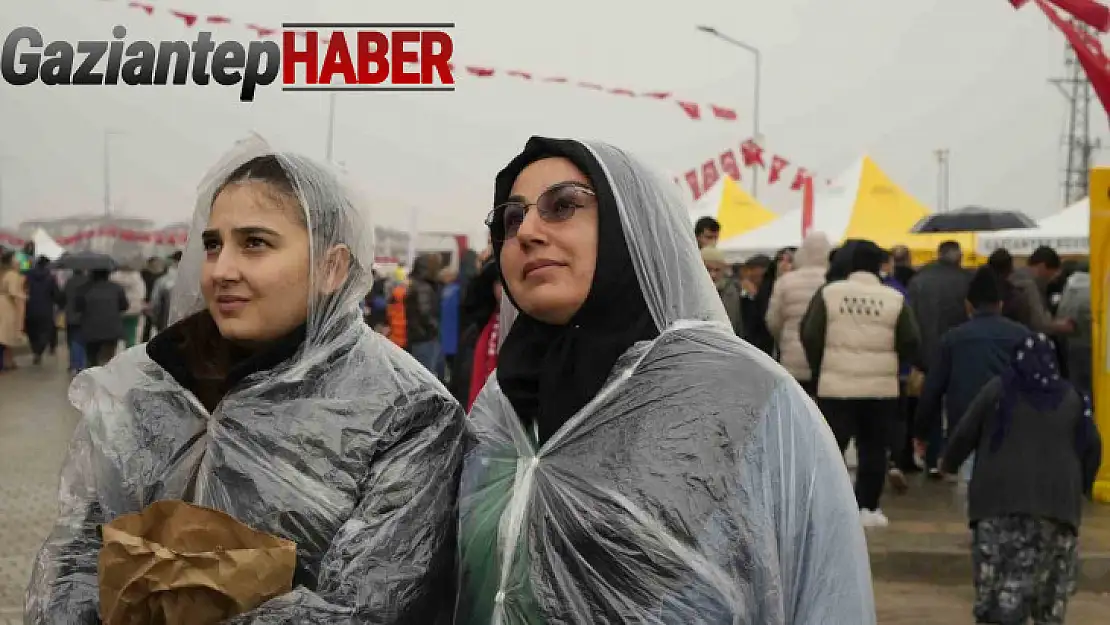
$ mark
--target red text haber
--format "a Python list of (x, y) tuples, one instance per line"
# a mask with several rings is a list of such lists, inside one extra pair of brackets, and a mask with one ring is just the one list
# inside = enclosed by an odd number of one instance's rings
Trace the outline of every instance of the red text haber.
[[(453, 44), (450, 34), (442, 30), (400, 30), (318, 31), (297, 32), (283, 31), (282, 68), (283, 83), (288, 86), (297, 84), (297, 70), (300, 65), (305, 71), (304, 85), (328, 85), (337, 77), (341, 80), (340, 84), (349, 86), (370, 85), (409, 86), (420, 85), (454, 85), (455, 81), (451, 71)], [(320, 45), (321, 35), (326, 35), (329, 40), (325, 50)], [(406, 65), (418, 65), (417, 71), (406, 71)]]

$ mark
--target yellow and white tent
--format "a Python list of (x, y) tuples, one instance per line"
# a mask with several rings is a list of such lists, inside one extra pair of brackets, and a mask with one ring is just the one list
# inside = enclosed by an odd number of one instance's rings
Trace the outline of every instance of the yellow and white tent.
[[(869, 156), (863, 156), (825, 187), (815, 192), (813, 214), (813, 230), (825, 233), (835, 245), (849, 239), (868, 239), (887, 249), (900, 244), (909, 246), (916, 262), (923, 262), (935, 257), (936, 248), (943, 241), (956, 240), (968, 255), (975, 251), (974, 235), (966, 233), (909, 234), (910, 228), (932, 211), (889, 178)], [(759, 253), (770, 254), (784, 247), (798, 246), (801, 240), (802, 208), (798, 207), (776, 220), (726, 241), (723, 236), (719, 247), (728, 257), (737, 259)]]
[(720, 242), (725, 241), (775, 220), (779, 216), (767, 209), (750, 195), (738, 184), (726, 175), (720, 179), (713, 187), (697, 200), (691, 209), (692, 223), (705, 216), (714, 217), (721, 225)]

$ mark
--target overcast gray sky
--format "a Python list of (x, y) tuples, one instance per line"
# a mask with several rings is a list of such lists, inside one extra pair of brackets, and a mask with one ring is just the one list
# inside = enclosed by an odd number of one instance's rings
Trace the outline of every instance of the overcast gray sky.
[[(1059, 209), (1065, 100), (1047, 80), (1063, 72), (1064, 39), (1031, 4), (1018, 13), (1004, 0), (893, 2), (886, 0), (685, 0), (681, 2), (570, 0), (542, 3), (507, 0), (408, 0), (404, 2), (256, 0), (147, 0), (157, 6), (278, 26), (283, 21), (454, 21), (457, 62), (562, 75), (638, 90), (665, 89), (693, 100), (731, 106), (740, 112), (740, 121), (688, 120), (675, 104), (600, 94), (569, 86), (534, 84), (506, 77), (479, 79), (460, 75), (457, 92), (433, 94), (345, 94), (339, 95), (335, 152), (375, 200), (375, 218), (386, 225), (407, 226), (411, 207), (419, 207), (420, 228), (480, 233), (496, 172), (532, 133), (603, 139), (634, 151), (669, 174), (676, 175), (750, 136), (753, 64), (749, 55), (694, 30), (697, 23), (708, 23), (763, 50), (762, 128), (767, 148), (831, 178), (861, 153), (870, 153), (890, 175), (927, 204), (936, 205), (935, 148), (951, 149), (951, 203), (1019, 208), (1037, 217)], [(102, 138), (105, 127), (126, 132), (112, 141), (113, 197), (118, 211), (167, 223), (189, 217), (196, 185), (206, 170), (236, 139), (253, 130), (283, 146), (323, 158), (328, 96), (281, 92), (277, 85), (262, 89), (252, 104), (239, 103), (237, 87), (12, 87), (0, 81), (0, 168), (3, 184), (0, 224), (11, 227), (22, 220), (102, 211)], [(128, 26), (128, 40), (192, 40), (197, 33), (163, 11), (152, 16), (127, 8), (127, 0), (2, 0), (0, 26), (4, 35), (19, 25), (36, 25), (48, 40), (108, 39), (115, 24)], [(780, 214), (798, 205), (800, 196), (762, 184), (760, 199)], [(240, 25), (212, 26), (217, 39), (251, 40), (253, 33)], [(1095, 102), (1092, 127), (1102, 135), (1107, 128), (1106, 116)]]

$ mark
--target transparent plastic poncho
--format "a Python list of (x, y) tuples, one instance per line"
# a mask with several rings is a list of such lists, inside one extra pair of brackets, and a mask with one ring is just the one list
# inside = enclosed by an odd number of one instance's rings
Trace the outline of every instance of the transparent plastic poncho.
[[(357, 304), (369, 290), (374, 254), (371, 225), (359, 202), (329, 169), (296, 155), (278, 154), (298, 193), (311, 236), (311, 292), (318, 293), (323, 254), (335, 245), (347, 245), (354, 260), (346, 281), (330, 298), (311, 297), (305, 337), (295, 355), (273, 368), (247, 376), (226, 395), (212, 413), (147, 355), (144, 345), (127, 350), (105, 366), (80, 373), (70, 386), (69, 400), (82, 413), (61, 478), (60, 514), (37, 558), (26, 600), (25, 622), (73, 625), (99, 622), (97, 564), (100, 525), (162, 499), (181, 499), (226, 512), (252, 527), (294, 541), (298, 547), (294, 590), (230, 621), (261, 624), (294, 623), (429, 623), (452, 610), (457, 487), (464, 451), (465, 415), (446, 389), (415, 360), (364, 325)], [(256, 138), (242, 143), (202, 183), (193, 223), (173, 295), (171, 323), (205, 308), (199, 287), (205, 254), (200, 234), (206, 227), (215, 192), (233, 170), (254, 157), (274, 152)]]
[(642, 291), (661, 334), (654, 341), (637, 343), (620, 359), (600, 393), (537, 450), (495, 377), (491, 376), (472, 409), (468, 422), (478, 441), (466, 459), (460, 500), (460, 599), (455, 622), (461, 625), (529, 625), (547, 623), (871, 625), (875, 620), (868, 554), (847, 470), (832, 435), (814, 403), (778, 364), (731, 333), (726, 313), (701, 262), (684, 205), (667, 183), (617, 148), (589, 142), (587, 146), (608, 175)]

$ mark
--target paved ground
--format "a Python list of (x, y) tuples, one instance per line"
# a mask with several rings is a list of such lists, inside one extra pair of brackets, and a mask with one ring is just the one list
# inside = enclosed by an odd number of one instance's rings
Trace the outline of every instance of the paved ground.
[[(76, 416), (66, 401), (68, 379), (62, 362), (50, 358), (41, 368), (27, 367), (13, 373), (0, 373), (0, 625), (21, 623), (23, 593), (33, 558), (56, 513), (56, 482)], [(894, 550), (896, 545), (912, 544), (926, 548), (933, 546), (956, 549), (966, 539), (960, 511), (951, 487), (933, 484), (921, 486), (906, 497), (888, 499), (885, 506), (894, 524), (888, 531), (870, 533), (873, 554)], [(971, 592), (967, 585), (954, 585), (951, 577), (942, 583), (932, 583), (926, 570), (923, 579), (914, 579), (913, 583), (880, 580), (875, 584), (880, 625), (956, 625), (971, 622)], [(1105, 625), (1110, 623), (1110, 595), (1082, 593), (1073, 600), (1069, 623), (1077, 625)], [(1110, 547), (1110, 511), (1098, 510), (1089, 541), (1092, 548)], [(888, 571), (878, 565), (875, 571), (884, 576)]]

